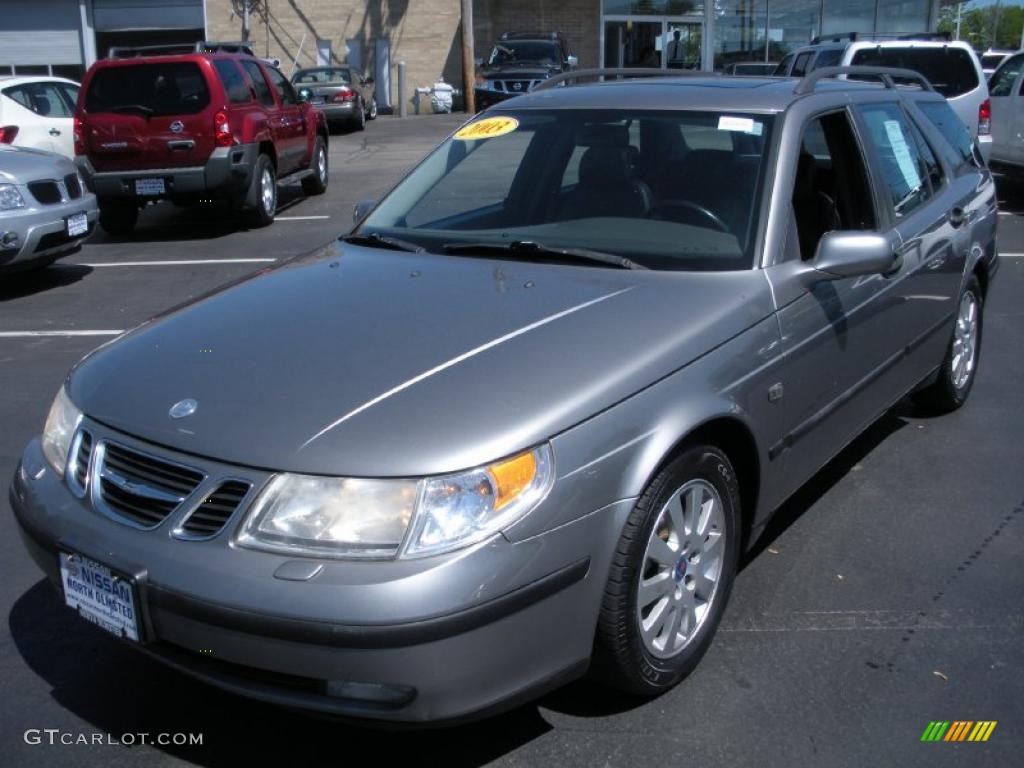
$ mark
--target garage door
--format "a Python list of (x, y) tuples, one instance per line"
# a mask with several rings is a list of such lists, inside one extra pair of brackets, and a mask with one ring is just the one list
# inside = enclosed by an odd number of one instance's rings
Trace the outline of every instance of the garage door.
[(94, 26), (97, 32), (164, 29), (201, 29), (205, 28), (203, 5), (202, 0), (93, 0)]

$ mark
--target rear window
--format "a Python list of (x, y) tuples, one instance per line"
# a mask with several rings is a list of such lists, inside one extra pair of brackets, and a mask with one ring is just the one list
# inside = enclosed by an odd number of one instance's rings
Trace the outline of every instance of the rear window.
[(209, 103), (210, 97), (204, 75), (195, 62), (174, 62), (100, 68), (95, 72), (86, 96), (85, 108), (89, 113), (106, 112), (132, 113), (147, 115), (175, 115), (200, 113)]
[(333, 69), (324, 69), (300, 71), (294, 79), (295, 84), (347, 84), (351, 83), (350, 73), (348, 69), (331, 68)]
[(937, 91), (947, 98), (959, 96), (978, 87), (979, 82), (972, 54), (961, 48), (947, 47), (911, 48), (878, 47), (855, 51), (850, 64), (856, 65), (893, 67), (910, 69), (923, 74)]
[(251, 99), (250, 90), (237, 66), (231, 60), (221, 59), (213, 62), (215, 69), (227, 95), (230, 103), (248, 103)]

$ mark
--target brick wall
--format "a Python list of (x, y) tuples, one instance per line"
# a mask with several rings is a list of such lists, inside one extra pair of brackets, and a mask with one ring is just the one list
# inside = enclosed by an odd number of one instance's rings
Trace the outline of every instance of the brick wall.
[(600, 0), (474, 0), (474, 38), (477, 58), (487, 58), (494, 42), (503, 32), (560, 32), (568, 39), (572, 53), (578, 56), (580, 67), (589, 68), (599, 66), (600, 14)]
[[(391, 43), (391, 105), (397, 109), (397, 63), (406, 61), (406, 95), (412, 113), (412, 98), (416, 87), (432, 85), (441, 75), (458, 88), (462, 87), (460, 16), (460, 0), (293, 0), (269, 0), (269, 27), (258, 14), (251, 21), (250, 41), (258, 55), (269, 55), (281, 59), (283, 72), (290, 77), (293, 61), (298, 57), (297, 67), (316, 65), (316, 38), (331, 40), (334, 62), (346, 62), (348, 40), (360, 40), (364, 74), (373, 75), (374, 40), (387, 37)], [(241, 34), (241, 20), (233, 14), (231, 0), (206, 0), (208, 40), (238, 40)]]

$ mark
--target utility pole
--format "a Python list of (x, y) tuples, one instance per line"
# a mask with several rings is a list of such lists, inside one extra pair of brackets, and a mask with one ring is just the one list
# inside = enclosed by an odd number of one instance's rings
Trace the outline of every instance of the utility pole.
[(957, 3), (956, 27), (955, 28), (955, 40), (959, 41), (960, 39), (962, 14), (962, 7), (963, 3)]
[(475, 114), (475, 59), (472, 0), (461, 0), (461, 23), (463, 82), (464, 103), (466, 112), (470, 114)]

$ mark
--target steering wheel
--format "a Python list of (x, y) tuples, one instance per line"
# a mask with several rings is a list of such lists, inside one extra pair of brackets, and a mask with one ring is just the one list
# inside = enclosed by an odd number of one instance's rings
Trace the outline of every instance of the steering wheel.
[(647, 218), (665, 219), (654, 214), (672, 209), (684, 209), (691, 210), (701, 215), (710, 221), (714, 226), (714, 228), (724, 233), (729, 233), (730, 229), (720, 217), (712, 211), (707, 208), (689, 200), (681, 199), (666, 199), (652, 205), (647, 214)]

